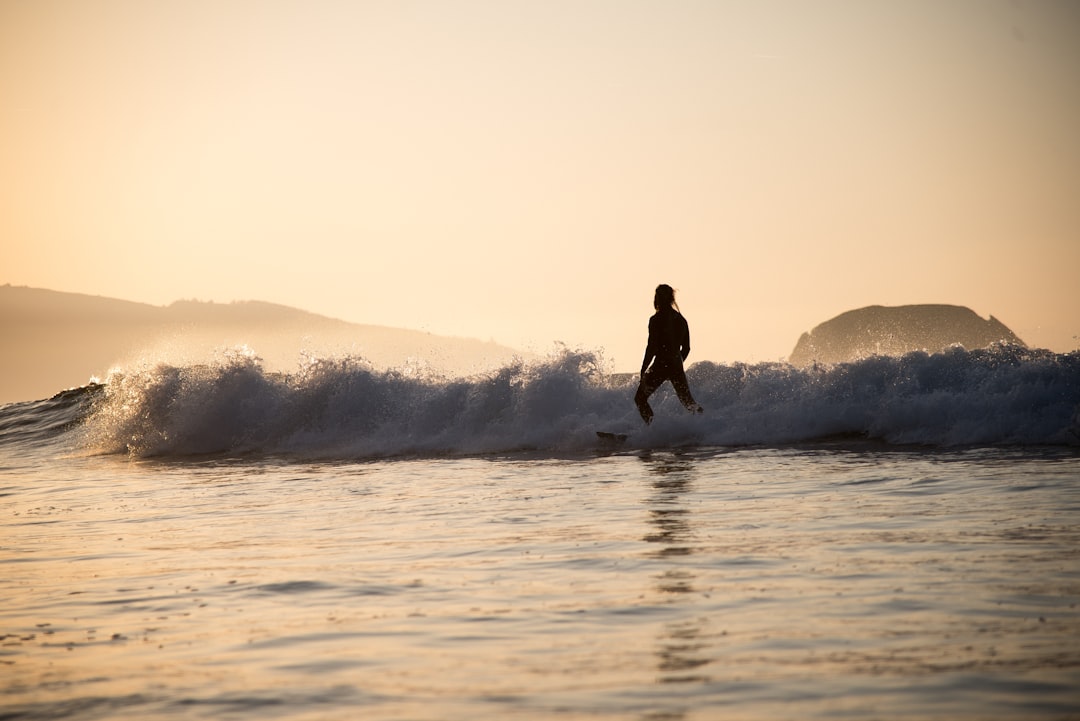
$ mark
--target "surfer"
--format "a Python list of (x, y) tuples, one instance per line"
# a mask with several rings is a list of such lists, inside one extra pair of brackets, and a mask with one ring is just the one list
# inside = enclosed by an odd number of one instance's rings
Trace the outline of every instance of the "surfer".
[(689, 330), (687, 322), (678, 309), (673, 288), (665, 283), (656, 287), (653, 304), (656, 312), (649, 320), (649, 335), (640, 374), (640, 381), (634, 400), (645, 423), (650, 424), (654, 414), (648, 402), (649, 396), (666, 381), (670, 381), (679, 399), (686, 408), (692, 412), (703, 413), (703, 408), (692, 398), (683, 365), (690, 352)]

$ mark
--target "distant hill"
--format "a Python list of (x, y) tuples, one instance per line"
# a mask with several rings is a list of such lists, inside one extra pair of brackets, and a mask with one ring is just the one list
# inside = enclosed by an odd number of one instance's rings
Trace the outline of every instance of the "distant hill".
[(256, 301), (223, 304), (182, 300), (165, 307), (94, 296), (7, 285), (0, 287), (0, 403), (46, 398), (65, 388), (84, 384), (93, 376), (103, 378), (114, 365), (162, 361), (176, 363), (206, 362), (226, 348), (247, 344), (271, 370), (295, 370), (302, 354), (361, 356), (378, 369), (419, 365), (447, 374), (464, 374), (503, 364), (517, 355), (513, 349), (493, 343), (374, 325), (353, 324), (285, 306)]
[(960, 306), (927, 304), (891, 307), (871, 306), (849, 311), (820, 324), (801, 336), (789, 359), (794, 366), (806, 366), (815, 362), (829, 364), (847, 362), (875, 355), (901, 355), (913, 351), (938, 352), (958, 343), (968, 349), (983, 348), (997, 342), (1024, 345), (1019, 337), (992, 315), (987, 321), (968, 308)]

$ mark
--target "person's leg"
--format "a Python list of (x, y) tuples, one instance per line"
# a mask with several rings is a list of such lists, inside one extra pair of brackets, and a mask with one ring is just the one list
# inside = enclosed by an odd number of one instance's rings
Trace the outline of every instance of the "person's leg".
[(693, 398), (690, 391), (684, 370), (678, 367), (671, 375), (671, 382), (681, 403), (689, 410), (693, 412), (702, 413), (703, 409)]
[(650, 368), (642, 377), (634, 398), (635, 403), (643, 420), (646, 424), (650, 424), (654, 414), (648, 402), (648, 398), (657, 389), (664, 379), (661, 377)]

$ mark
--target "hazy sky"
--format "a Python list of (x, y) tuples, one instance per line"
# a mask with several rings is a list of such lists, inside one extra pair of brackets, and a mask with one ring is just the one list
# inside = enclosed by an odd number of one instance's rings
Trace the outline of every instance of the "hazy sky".
[(1030, 343), (1064, 351), (1080, 346), (1080, 3), (993, 0), (661, 1), (64, 0), (0, 0), (0, 282), (103, 295), (163, 305), (178, 299), (273, 301), (348, 320), (468, 336), (544, 351), (555, 341), (604, 350), (619, 371), (638, 368), (655, 284), (672, 283), (691, 325), (695, 360), (776, 360), (789, 354), (801, 332), (843, 311), (870, 304), (954, 303), (1000, 319)]

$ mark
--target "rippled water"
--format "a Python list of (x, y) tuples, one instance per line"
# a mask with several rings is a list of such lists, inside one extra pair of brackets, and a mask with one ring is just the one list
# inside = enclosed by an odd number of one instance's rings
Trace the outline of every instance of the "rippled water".
[(525, 456), (339, 463), (262, 459), (151, 462), (105, 457), (11, 455), (0, 459), (0, 718), (456, 719), (1079, 718), (1080, 709), (1080, 458), (1074, 449), (914, 451), (822, 446), (810, 448), (628, 452), (559, 458)]

